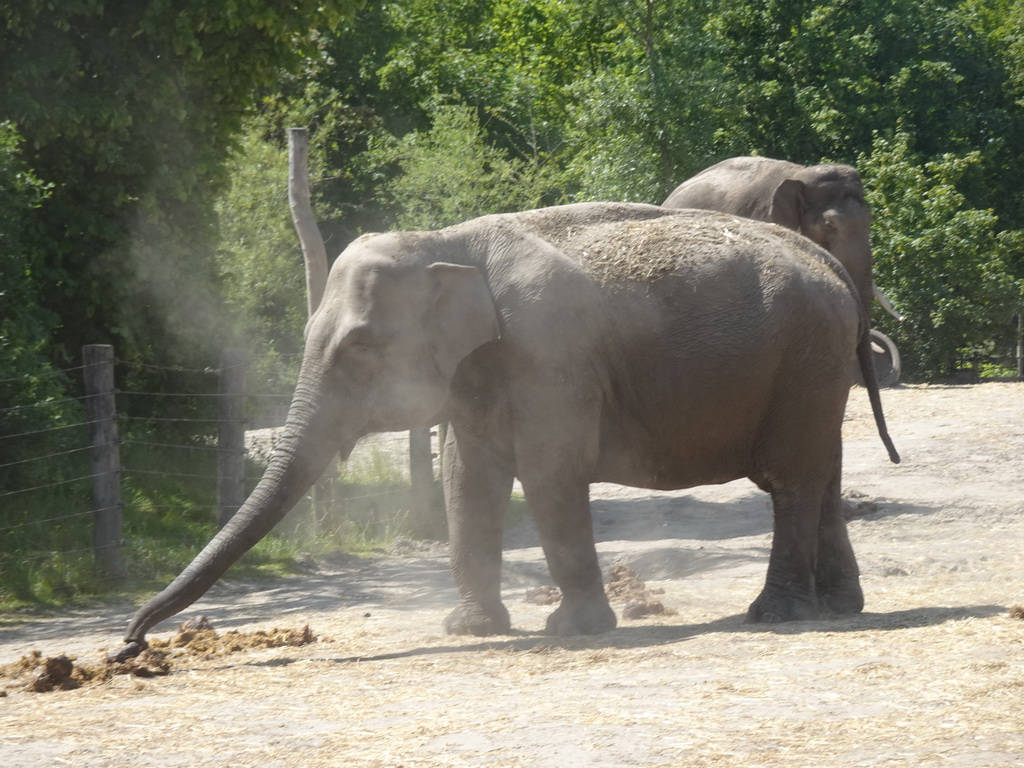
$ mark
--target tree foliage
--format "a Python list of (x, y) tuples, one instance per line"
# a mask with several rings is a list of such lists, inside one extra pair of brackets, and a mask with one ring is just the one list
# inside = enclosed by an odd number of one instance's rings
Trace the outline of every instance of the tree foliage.
[(24, 163), (20, 150), (21, 139), (9, 123), (0, 123), (0, 435), (26, 435), (18, 445), (12, 439), (0, 440), (0, 489), (16, 477), (25, 478), (27, 468), (20, 462), (37, 446), (30, 434), (49, 426), (67, 422), (75, 413), (75, 406), (63, 400), (64, 377), (52, 367), (46, 356), (46, 342), (57, 321), (53, 314), (40, 305), (40, 292), (44, 288), (34, 278), (43, 258), (23, 228), (23, 221), (45, 201), (52, 187), (41, 180)]
[[(493, 211), (579, 200), (661, 201), (677, 183), (717, 160), (740, 154), (762, 154), (802, 162), (859, 163), (875, 199), (879, 280), (917, 319), (897, 330), (910, 375), (933, 377), (947, 371), (957, 355), (997, 338), (1019, 300), (1015, 286), (1024, 270), (1016, 229), (1024, 228), (1024, 155), (1024, 0), (966, 0), (934, 5), (907, 0), (750, 0), (399, 0), (361, 5), (357, 0), (248, 0), (221, 4), (190, 0), (29, 0), (0, 8), (0, 115), (24, 136), (23, 161), (54, 188), (43, 205), (32, 208), (19, 225), (38, 257), (30, 282), (55, 330), (48, 357), (72, 356), (82, 342), (115, 341), (123, 354), (141, 355), (150, 346), (179, 356), (211, 354), (202, 343), (170, 344), (174, 339), (222, 340), (230, 335), (229, 318), (239, 319), (268, 356), (299, 345), (301, 275), (284, 208), (282, 114), (307, 121), (317, 137), (319, 211), (332, 255), (359, 232), (394, 227), (432, 227)], [(962, 302), (933, 292), (962, 279)], [(939, 249), (926, 258), (924, 241)]]
[(413, 132), (397, 140), (388, 140), (368, 153), (370, 162), (398, 166), (399, 172), (381, 188), (381, 201), (399, 211), (394, 223), (402, 229), (436, 229), (490, 213), (513, 211), (538, 207), (548, 194), (556, 194), (555, 186), (547, 183), (543, 169), (521, 158), (511, 157), (500, 149), (488, 144), (474, 108), (463, 105), (438, 108), (431, 130)]
[[(316, 126), (311, 138), (309, 165), (310, 184), (315, 187), (324, 180), (326, 141), (337, 129), (337, 115), (331, 99), (312, 87), (304, 98), (286, 105), (279, 100), (267, 99), (259, 112), (244, 123), (237, 149), (226, 168), (231, 183), (215, 203), (220, 235), (215, 259), (217, 276), (230, 326), (225, 339), (248, 349), (255, 364), (248, 368), (256, 392), (288, 390), (293, 386), (307, 313), (303, 257), (288, 205), (288, 126)], [(321, 228), (329, 229), (339, 214), (319, 196), (314, 201)]]
[(1011, 257), (1024, 246), (1020, 231), (1000, 231), (994, 211), (971, 208), (956, 184), (982, 160), (978, 151), (962, 156), (949, 154), (921, 163), (910, 150), (911, 137), (903, 131), (890, 140), (877, 136), (872, 151), (860, 164), (869, 181), (869, 202), (876, 218), (873, 233), (876, 278), (885, 288), (906, 319), (898, 323), (879, 312), (876, 318), (901, 347), (913, 371), (929, 379), (952, 375), (960, 358), (992, 353), (994, 342), (1004, 340), (1014, 308), (1024, 306), (1024, 282), (1012, 278)]
[[(285, 72), (298, 70), (318, 54), (316, 27), (330, 28), (357, 4), (352, 0), (253, 0), (212, 4), (201, 0), (26, 0), (0, 7), (0, 119), (10, 120), (24, 137), (27, 163), (55, 186), (47, 202), (32, 213), (34, 239), (43, 256), (36, 279), (48, 288), (39, 298), (59, 320), (52, 354), (76, 355), (82, 343), (116, 341), (120, 355), (131, 356), (158, 344), (169, 356), (203, 348), (219, 318), (210, 253), (214, 233), (213, 196), (224, 181), (223, 164), (258, 90), (273, 88)], [(190, 344), (171, 345), (175, 337), (186, 337)]]
[[(530, 190), (535, 173), (490, 174), (509, 163), (543, 169), (544, 202), (603, 199), (659, 202), (680, 181), (723, 157), (759, 153), (805, 163), (856, 162), (875, 191), (881, 284), (908, 305), (920, 324), (893, 329), (906, 354), (905, 371), (911, 378), (947, 375), (958, 357), (1002, 339), (1019, 299), (1015, 281), (1024, 274), (1024, 260), (1014, 230), (1022, 224), (1024, 201), (1020, 192), (1024, 55), (1019, 44), (1023, 3), (1007, 0), (998, 7), (972, 0), (940, 5), (901, 0), (858, 3), (761, 0), (741, 4), (710, 0), (486, 0), (402, 0), (370, 9), (326, 42), (328, 52), (348, 53), (343, 72), (327, 67), (319, 76), (334, 84), (348, 76), (343, 99), (380, 119), (333, 162), (350, 170), (361, 206), (374, 199), (384, 224), (405, 226), (503, 208), (509, 194), (471, 193), (475, 208), (459, 207), (455, 198), (438, 193), (460, 178), (460, 189), (500, 189), (508, 180)], [(895, 251), (931, 239), (944, 255), (926, 258), (917, 249), (900, 258)], [(474, 131), (473, 146), (490, 157), (484, 167), (474, 153), (458, 149)], [(963, 300), (933, 292), (963, 280)], [(364, 18), (373, 29), (372, 42), (357, 42)], [(378, 162), (383, 146), (395, 153), (390, 164)], [(450, 119), (459, 103), (465, 106), (460, 123)]]

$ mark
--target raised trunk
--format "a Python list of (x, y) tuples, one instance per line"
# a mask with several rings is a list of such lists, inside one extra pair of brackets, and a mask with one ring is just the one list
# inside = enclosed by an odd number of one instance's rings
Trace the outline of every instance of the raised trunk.
[[(141, 607), (132, 618), (125, 637), (126, 642), (145, 648), (145, 633), (159, 622), (181, 611), (201, 597), (227, 569), (273, 529), (296, 504), (320, 475), (339, 448), (336, 413), (326, 413), (319, 398), (300, 397), (298, 390), (289, 415), (284, 437), (276, 449), (270, 465), (256, 488), (234, 516), (171, 584)], [(313, 408), (303, 403), (317, 403)]]

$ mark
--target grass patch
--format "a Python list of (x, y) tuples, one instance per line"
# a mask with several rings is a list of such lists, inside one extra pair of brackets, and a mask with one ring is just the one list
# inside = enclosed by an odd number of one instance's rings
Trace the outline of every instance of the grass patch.
[(504, 523), (507, 528), (521, 523), (532, 515), (523, 495), (520, 493), (512, 493), (504, 519)]
[(304, 502), (302, 510), (297, 510), (294, 527), (286, 535), (290, 538), (304, 540), (321, 548), (339, 549), (356, 554), (364, 554), (382, 549), (399, 537), (413, 532), (415, 506), (410, 485), (400, 465), (385, 452), (374, 449), (351, 461), (339, 464), (324, 476)]
[(1017, 368), (1014, 366), (990, 362), (981, 362), (978, 366), (978, 375), (980, 380), (985, 381), (1012, 381), (1017, 379)]
[[(0, 611), (7, 612), (26, 607), (56, 608), (129, 593), (159, 589), (175, 578), (216, 533), (216, 453), (209, 439), (176, 440), (150, 433), (125, 440), (122, 450), (123, 549), (128, 575), (124, 581), (111, 581), (98, 572), (92, 550), (91, 482), (87, 479), (58, 484), (64, 478), (87, 478), (90, 472), (87, 453), (74, 454), (56, 462), (48, 474), (48, 486), (8, 496), (0, 510)], [(411, 505), (409, 486), (400, 469), (383, 454), (370, 456), (368, 461), (344, 468), (300, 503), (273, 533), (262, 540), (228, 571), (228, 577), (271, 578), (300, 572), (299, 557), (339, 550), (361, 553), (377, 550), (407, 531)], [(252, 461), (247, 469), (253, 487), (265, 468)]]

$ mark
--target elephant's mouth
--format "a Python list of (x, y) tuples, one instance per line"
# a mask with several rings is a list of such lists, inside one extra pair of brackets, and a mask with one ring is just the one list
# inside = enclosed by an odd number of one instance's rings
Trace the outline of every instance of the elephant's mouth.
[(356, 446), (364, 435), (351, 439), (344, 440), (340, 445), (338, 451), (338, 459), (341, 463), (347, 461), (351, 456)]

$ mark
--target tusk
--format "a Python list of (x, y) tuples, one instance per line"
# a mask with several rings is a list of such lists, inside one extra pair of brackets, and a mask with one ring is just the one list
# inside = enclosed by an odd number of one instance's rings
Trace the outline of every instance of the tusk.
[(904, 317), (896, 310), (886, 296), (881, 291), (875, 283), (873, 282), (872, 286), (874, 295), (883, 308), (898, 321), (903, 321)]

